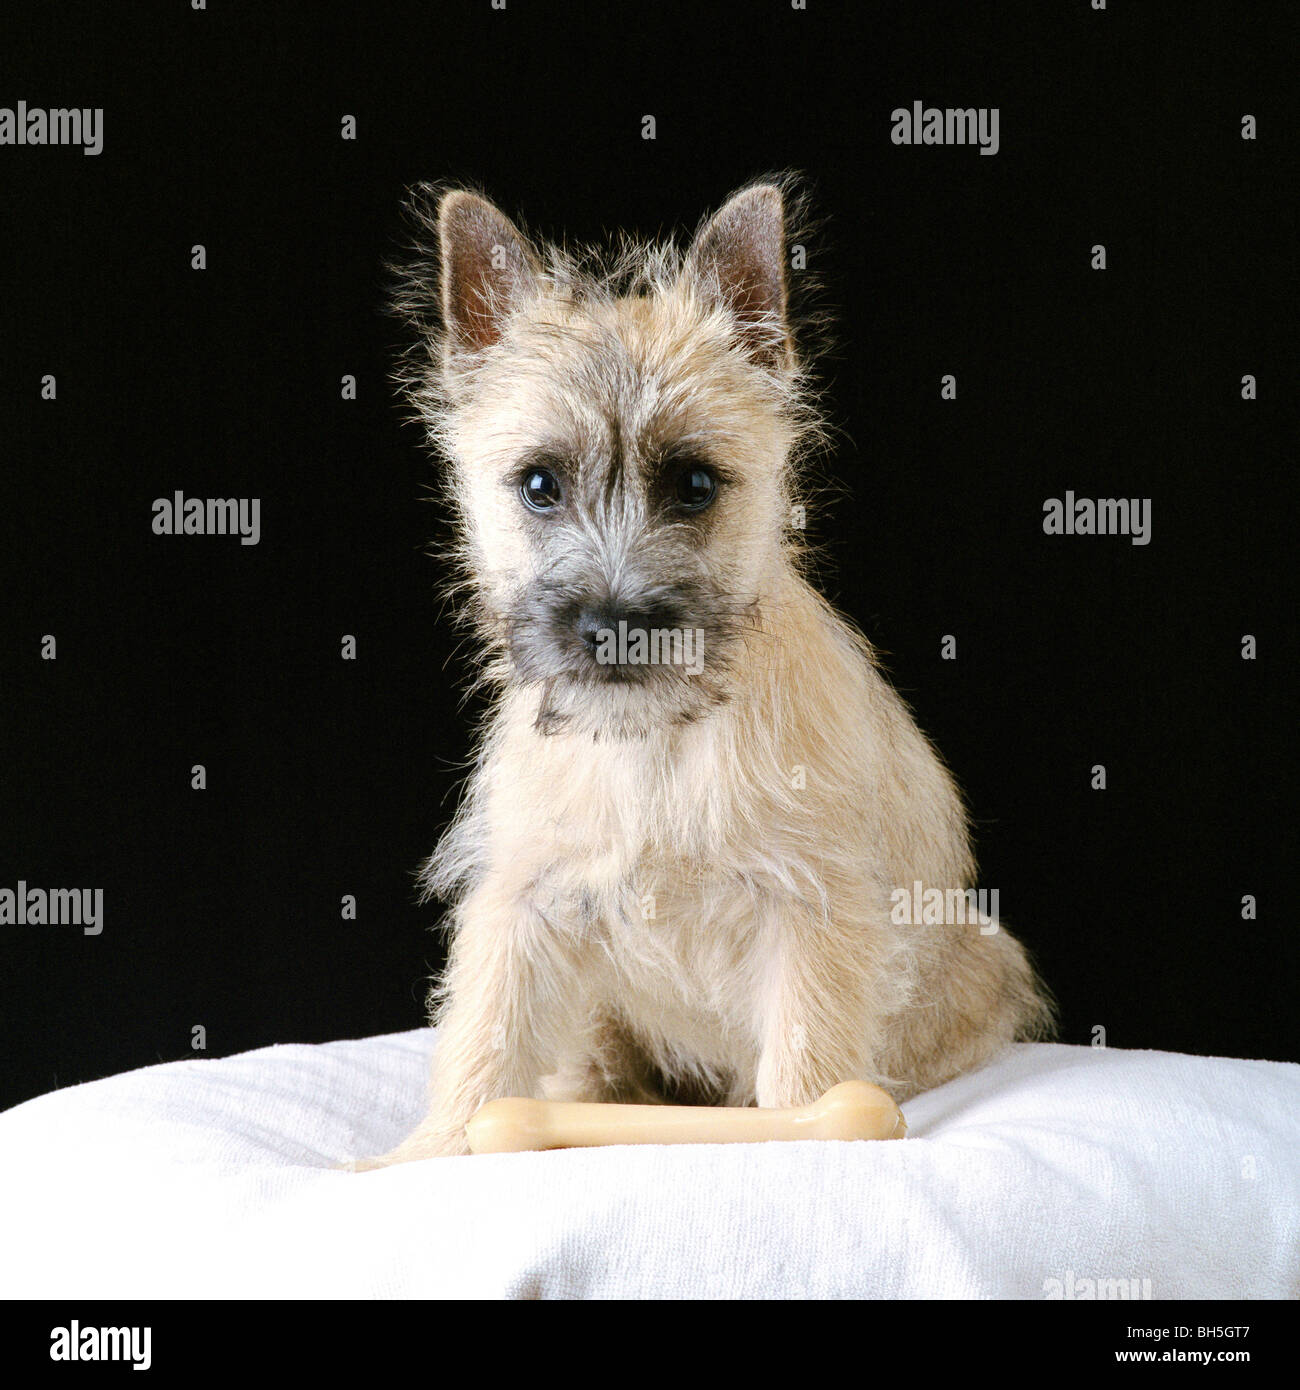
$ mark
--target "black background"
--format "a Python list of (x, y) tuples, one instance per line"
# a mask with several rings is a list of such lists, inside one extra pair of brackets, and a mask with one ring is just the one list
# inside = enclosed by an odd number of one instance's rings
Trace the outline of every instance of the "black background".
[[(1204, 1053), (1296, 1059), (1294, 901), (1280, 883), (1291, 790), (1282, 775), (1293, 459), (1281, 428), (1295, 373), (1269, 324), (1293, 325), (1294, 171), (1280, 151), (1295, 118), (1291, 90), (1262, 75), (1287, 38), (1283, 7), (953, 4), (561, 4), (283, 5), (157, 3), (8, 6), (0, 51), (0, 105), (104, 107), (104, 150), (0, 147), (0, 379), (4, 395), (1, 886), (102, 887), (104, 934), (46, 925), (0, 928), (0, 1103), (190, 1052), (191, 1027), (206, 1027), (209, 1057), (280, 1041), (318, 1041), (415, 1027), (442, 948), (411, 877), (453, 810), (476, 707), (460, 705), (461, 661), (425, 547), (447, 539), (429, 460), (386, 380), (404, 335), (382, 309), (404, 188), (421, 179), (474, 181), (542, 233), (580, 239), (688, 227), (750, 177), (781, 167), (804, 171), (826, 224), (808, 249), (838, 323), (825, 377), (838, 443), (823, 470), (838, 487), (815, 523), (824, 587), (871, 637), (965, 788), (976, 820), (982, 875), (1061, 1000), (1064, 1040)], [(890, 110), (913, 103), (1001, 108), (1001, 152), (892, 145)], [(262, 498), (262, 543), (153, 535), (152, 499), (185, 495)], [(1152, 498), (1153, 540), (1044, 536), (1041, 503), (1065, 493)], [(341, 634), (356, 634), (360, 660), (340, 661)], [(1240, 659), (1242, 633), (1257, 635), (1260, 659)], [(1259, 400), (1241, 400), (1242, 374), (1258, 376)], [(359, 400), (339, 399), (343, 374), (358, 377)], [(940, 400), (942, 374), (958, 377), (958, 400)], [(1259, 920), (1241, 921), (1245, 893), (1259, 896)], [(40, 400), (42, 374), (57, 375), (57, 401)], [(1240, 139), (1242, 114), (1257, 116), (1259, 140)], [(958, 661), (940, 660), (942, 635), (957, 636)], [(192, 764), (207, 766), (208, 790), (190, 790)], [(1090, 269), (1092, 244), (1106, 244), (1109, 269)], [(1090, 789), (1092, 764), (1106, 764), (1109, 789)], [(358, 140), (339, 139), (343, 114), (357, 117)]]

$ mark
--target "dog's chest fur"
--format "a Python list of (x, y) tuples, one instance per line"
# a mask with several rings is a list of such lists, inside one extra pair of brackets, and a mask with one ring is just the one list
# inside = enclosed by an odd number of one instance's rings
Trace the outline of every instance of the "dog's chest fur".
[(761, 934), (757, 908), (766, 868), (763, 846), (779, 836), (772, 807), (767, 806), (767, 826), (750, 825), (743, 835), (719, 752), (729, 715), (720, 714), (707, 722), (624, 743), (593, 743), (590, 739), (526, 735), (531, 741), (527, 785), (496, 801), (492, 839), (528, 879), (520, 888), (544, 929), (568, 936), (583, 958), (586, 977), (639, 1032), (674, 1038), (704, 1060), (725, 1064), (732, 1033), (750, 1034), (756, 955)]

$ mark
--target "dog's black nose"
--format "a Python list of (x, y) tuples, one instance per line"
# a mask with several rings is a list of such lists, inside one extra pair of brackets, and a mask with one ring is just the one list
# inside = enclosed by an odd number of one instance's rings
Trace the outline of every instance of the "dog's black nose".
[(619, 661), (618, 652), (621, 644), (644, 641), (649, 642), (653, 631), (667, 631), (673, 626), (674, 615), (666, 609), (637, 610), (609, 605), (583, 606), (575, 620), (575, 631), (594, 656), (600, 651), (603, 642), (612, 655), (612, 660)]
[(578, 635), (587, 646), (594, 650), (600, 640), (602, 632), (612, 628), (616, 631), (618, 619), (606, 610), (588, 607), (583, 607), (575, 619), (575, 628)]

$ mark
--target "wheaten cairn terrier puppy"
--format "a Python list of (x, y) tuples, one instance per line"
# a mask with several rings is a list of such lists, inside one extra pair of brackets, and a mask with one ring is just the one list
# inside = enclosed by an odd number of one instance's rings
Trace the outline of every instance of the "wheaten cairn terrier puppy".
[(790, 327), (786, 289), (788, 183), (778, 180), (745, 187), (702, 227), (688, 247), (626, 244), (607, 257), (532, 244), (493, 204), (470, 192), (421, 189), (414, 205), (429, 244), (406, 275), (400, 303), (420, 335), (404, 379), (446, 467), (445, 492), (459, 519), (461, 584), (495, 698), (459, 817), (423, 870), (425, 888), (451, 904), (450, 964), (431, 1001), (438, 1033), (428, 1118), (393, 1152), (362, 1167), (466, 1152), (465, 1124), (483, 1102), (510, 1094), (610, 1101), (680, 1100), (773, 1107), (803, 1105), (844, 1079), (866, 1078), (903, 1099), (979, 1065), (1007, 1041), (1045, 1035), (1051, 1010), (1019, 943), (989, 921), (899, 922), (900, 898), (940, 889), (950, 903), (975, 881), (966, 817), (951, 776), (879, 669), (869, 644), (802, 575), (795, 527), (800, 462), (817, 432), (806, 367)]

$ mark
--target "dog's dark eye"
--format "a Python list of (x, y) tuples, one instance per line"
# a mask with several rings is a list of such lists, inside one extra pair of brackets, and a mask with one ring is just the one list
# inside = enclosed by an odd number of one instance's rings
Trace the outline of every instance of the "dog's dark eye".
[(682, 469), (677, 478), (676, 487), (676, 495), (678, 503), (683, 509), (694, 511), (702, 510), (713, 501), (717, 491), (717, 483), (712, 471), (696, 464)]
[(534, 468), (525, 475), (520, 488), (522, 498), (528, 507), (535, 511), (543, 511), (552, 508), (560, 501), (561, 495), (560, 485), (554, 474), (545, 468)]

